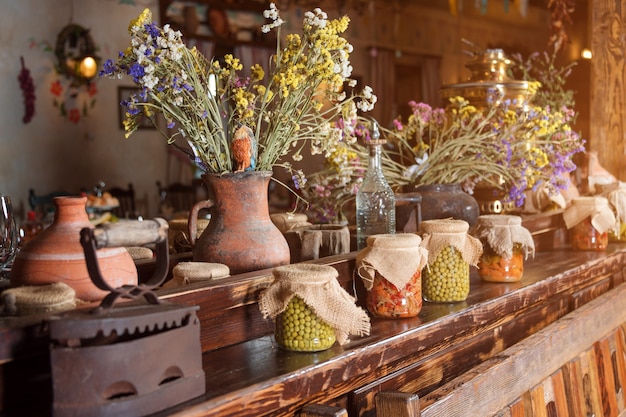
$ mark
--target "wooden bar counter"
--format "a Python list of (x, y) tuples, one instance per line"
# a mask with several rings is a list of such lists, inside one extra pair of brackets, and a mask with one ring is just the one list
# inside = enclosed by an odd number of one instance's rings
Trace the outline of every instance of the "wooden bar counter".
[[(250, 416), (254, 415), (295, 416), (306, 406), (312, 404), (343, 408), (352, 416), (375, 416), (375, 394), (380, 391), (399, 391), (424, 396), (472, 368), (623, 283), (626, 264), (626, 244), (610, 244), (607, 252), (575, 252), (567, 248), (542, 251), (526, 261), (524, 277), (520, 283), (502, 284), (481, 282), (473, 270), (470, 295), (465, 302), (452, 304), (425, 303), (418, 318), (393, 320), (372, 318), (371, 334), (366, 337), (356, 337), (348, 344), (317, 353), (291, 353), (278, 348), (272, 340), (273, 324), (261, 317), (256, 302), (259, 292), (271, 282), (271, 270), (233, 276), (208, 285), (163, 291), (161, 297), (176, 303), (199, 306), (198, 316), (201, 322), (201, 340), (207, 388), (203, 396), (158, 414), (164, 416)], [(1, 388), (3, 415), (50, 415), (51, 396), (46, 328), (41, 318), (0, 318), (0, 338)], [(362, 303), (365, 294), (359, 278), (353, 279), (354, 253), (315, 261), (337, 267), (341, 284)]]

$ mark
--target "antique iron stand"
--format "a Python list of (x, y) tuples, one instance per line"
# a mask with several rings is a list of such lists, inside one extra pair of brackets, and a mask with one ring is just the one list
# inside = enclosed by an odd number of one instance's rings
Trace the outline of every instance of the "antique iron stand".
[[(53, 392), (53, 413), (55, 417), (78, 416), (120, 416), (124, 415), (143, 416), (169, 408), (204, 394), (206, 382), (201, 360), (200, 325), (196, 314), (197, 306), (177, 305), (161, 301), (153, 290), (162, 284), (168, 273), (169, 259), (167, 236), (167, 221), (157, 218), (145, 221), (126, 221), (82, 229), (80, 237), (90, 277), (97, 287), (108, 292), (97, 308), (80, 309), (54, 316), (50, 319), (51, 357)], [(143, 246), (156, 243), (156, 268), (152, 277), (144, 284), (111, 288), (101, 274), (98, 264), (97, 249), (106, 247)], [(112, 308), (119, 299), (132, 300)]]

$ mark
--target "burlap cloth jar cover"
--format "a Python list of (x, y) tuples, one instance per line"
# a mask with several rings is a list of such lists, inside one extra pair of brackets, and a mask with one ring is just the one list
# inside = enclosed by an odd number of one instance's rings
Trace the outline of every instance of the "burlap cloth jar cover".
[[(367, 291), (367, 304), (369, 312), (379, 317), (412, 317), (418, 314), (422, 304), (421, 283), (421, 271), (427, 262), (428, 252), (425, 248), (420, 247), (421, 239), (418, 235), (410, 233), (402, 233), (400, 234), (380, 234), (369, 236), (367, 240), (367, 246), (357, 254), (356, 261), (357, 273), (362, 280)], [(386, 284), (381, 279), (393, 284), (391, 288)]]
[[(469, 235), (469, 223), (463, 220), (451, 219), (435, 219), (422, 221), (420, 225), (422, 240), (421, 246), (428, 250), (428, 261), (422, 279), (423, 296), (425, 300), (439, 302), (455, 302), (465, 300), (469, 292), (469, 266), (476, 267), (483, 250), (480, 240)], [(467, 269), (460, 275), (456, 275), (462, 271), (446, 268), (445, 272), (439, 268), (433, 269), (437, 263), (440, 253), (451, 248), (457, 252), (464, 263), (468, 265)], [(445, 292), (440, 295), (435, 295), (434, 290), (440, 283), (446, 286), (461, 286), (462, 291), (458, 293)], [(441, 273), (446, 276), (441, 277)]]
[(522, 220), (520, 216), (510, 215), (480, 215), (476, 224), (469, 233), (480, 240), (488, 243), (489, 247), (497, 254), (506, 259), (510, 259), (513, 253), (513, 249), (516, 244), (522, 248), (525, 259), (529, 256), (534, 256), (535, 248), (534, 241), (529, 230), (522, 226)]
[(428, 257), (428, 250), (420, 245), (422, 239), (418, 235), (406, 233), (408, 234), (381, 234), (369, 236), (367, 240), (367, 246), (356, 255), (357, 274), (362, 278), (366, 290), (371, 290), (376, 272), (398, 288), (403, 288), (415, 273), (425, 267)]
[(487, 281), (500, 282), (512, 282), (521, 280), (523, 273), (523, 263), (529, 256), (534, 256), (535, 250), (534, 240), (529, 230), (522, 226), (522, 220), (520, 216), (512, 215), (482, 215), (478, 217), (476, 225), (470, 229), (470, 234), (481, 241), (483, 245), (483, 252), (478, 265), (478, 273), (481, 278)]
[(598, 196), (585, 196), (572, 199), (572, 203), (563, 213), (563, 219), (568, 230), (580, 223), (588, 217), (590, 218), (592, 226), (601, 234), (606, 232), (615, 226), (616, 222), (615, 216), (609, 205), (609, 201), (606, 197)]
[(338, 273), (336, 269), (326, 265), (304, 264), (292, 264), (273, 268), (274, 279), (268, 288), (261, 292), (259, 298), (259, 307), (263, 317), (274, 319), (285, 310), (293, 297), (299, 297), (319, 317), (335, 329), (336, 340), (340, 344), (349, 343), (349, 335), (367, 336), (370, 331), (370, 319), (366, 312), (355, 304), (355, 299), (342, 288), (337, 280)]
[(420, 230), (422, 233), (422, 242), (421, 246), (428, 250), (428, 264), (432, 264), (443, 249), (451, 245), (460, 252), (464, 261), (472, 266), (476, 266), (482, 252), (482, 244), (479, 240), (468, 234), (469, 228), (469, 223), (463, 220), (449, 219), (437, 219), (435, 220), (425, 220), (420, 223)]
[(615, 226), (610, 230), (612, 239), (621, 241), (626, 240), (626, 184), (617, 183), (610, 186), (596, 186), (599, 190), (606, 190), (600, 194), (608, 199), (609, 205), (613, 211), (616, 218)]

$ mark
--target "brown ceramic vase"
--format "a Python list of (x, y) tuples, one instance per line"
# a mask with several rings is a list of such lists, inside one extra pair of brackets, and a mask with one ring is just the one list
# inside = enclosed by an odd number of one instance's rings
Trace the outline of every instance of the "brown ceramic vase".
[[(189, 214), (189, 235), (193, 250), (193, 260), (199, 262), (208, 262), (226, 264), (230, 269), (231, 275), (288, 264), (290, 260), (290, 249), (284, 236), (271, 220), (269, 213), (268, 194), (269, 181), (272, 175), (271, 171), (249, 171), (251, 172), (216, 174), (204, 174), (203, 179), (209, 190), (210, 199), (195, 204)], [(209, 207), (211, 215), (209, 223), (200, 236), (196, 239), (198, 211)]]
[(416, 186), (412, 184), (405, 186), (405, 192), (418, 192), (421, 196), (421, 220), (427, 220), (451, 218), (459, 220), (466, 220), (472, 227), (476, 222), (479, 215), (480, 215), (479, 206), (475, 198), (469, 194), (463, 191), (461, 185), (456, 183), (452, 184), (433, 184)]
[[(84, 228), (92, 227), (86, 211), (86, 197), (55, 197), (54, 202), (56, 209), (54, 221), (49, 227), (37, 235), (17, 255), (10, 273), (11, 286), (43, 285), (62, 282), (73, 288), (78, 299), (85, 301), (99, 301), (108, 293), (94, 286), (88, 273), (83, 250), (80, 240), (80, 231)], [(111, 287), (116, 288), (125, 285), (137, 285), (138, 279), (137, 270), (133, 260), (125, 247), (105, 248), (97, 250), (98, 264), (103, 277)]]

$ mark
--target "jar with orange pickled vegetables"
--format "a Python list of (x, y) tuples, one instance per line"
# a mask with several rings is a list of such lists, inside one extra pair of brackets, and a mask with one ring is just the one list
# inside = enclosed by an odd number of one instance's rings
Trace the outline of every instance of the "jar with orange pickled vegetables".
[(361, 278), (367, 291), (366, 301), (367, 309), (373, 316), (383, 318), (404, 318), (417, 316), (422, 309), (421, 272), (427, 261), (427, 251), (420, 246), (421, 239), (417, 234), (407, 233), (405, 234), (382, 234), (372, 235), (367, 238), (367, 246), (357, 254), (356, 263), (357, 273)]
[(478, 217), (477, 222), (470, 232), (473, 236), (480, 240), (483, 245), (483, 252), (478, 262), (477, 273), (482, 280), (490, 282), (517, 282), (521, 280), (524, 272), (524, 262), (528, 255), (534, 255), (535, 246), (531, 233), (523, 226), (521, 217), (513, 215), (482, 215)]
[(594, 250), (595, 251), (602, 251), (606, 250), (608, 243), (608, 231), (613, 228), (617, 223), (615, 216), (609, 205), (607, 197), (598, 196), (585, 196), (572, 199), (571, 204), (563, 213), (563, 218), (566, 226), (569, 231), (570, 244), (573, 250), (580, 251)]

